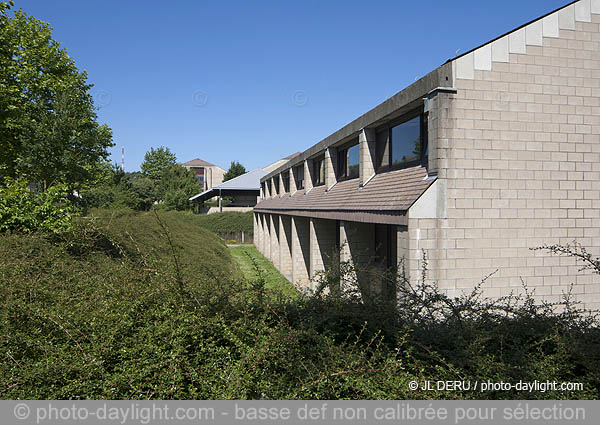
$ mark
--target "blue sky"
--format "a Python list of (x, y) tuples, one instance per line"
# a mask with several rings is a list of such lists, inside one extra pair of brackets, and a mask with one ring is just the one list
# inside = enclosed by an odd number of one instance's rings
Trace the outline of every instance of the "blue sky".
[(453, 57), (512, 29), (566, 4), (568, 0), (513, 0), (491, 1), (472, 0), (392, 1), (232, 1), (135, 1), (15, 0), (15, 7), (51, 24), (54, 38), (62, 43), (79, 68), (87, 70), (99, 111), (99, 121), (109, 124), (114, 133), (113, 160), (120, 162), (121, 145), (125, 147), (125, 171), (137, 171), (149, 147), (168, 146), (182, 162), (198, 157), (227, 169), (232, 160), (240, 161), (248, 170), (266, 165), (292, 153), (306, 149)]

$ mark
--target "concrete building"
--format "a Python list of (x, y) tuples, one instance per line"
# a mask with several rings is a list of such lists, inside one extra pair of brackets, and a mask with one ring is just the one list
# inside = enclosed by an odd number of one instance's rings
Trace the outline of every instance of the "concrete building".
[[(188, 199), (196, 204), (199, 213), (213, 213), (227, 211), (238, 211), (240, 212), (251, 211), (256, 204), (259, 196), (260, 188), (260, 179), (269, 173), (263, 169), (258, 168), (208, 189)], [(218, 198), (218, 206), (213, 206), (205, 205), (205, 201), (215, 198)], [(223, 198), (231, 200), (223, 205)]]
[[(260, 194), (260, 179), (275, 169), (283, 165), (295, 156), (301, 153), (297, 152), (264, 167), (253, 170), (214, 186), (190, 198), (196, 205), (199, 213), (212, 213), (228, 211), (235, 211), (242, 212), (251, 211), (256, 204)], [(206, 201), (215, 199), (218, 201), (218, 206), (213, 206), (205, 205)], [(223, 198), (228, 198), (230, 201), (223, 205)]]
[(472, 289), (481, 279), (497, 270), (482, 287), (486, 296), (497, 297), (521, 291), (522, 279), (540, 300), (557, 301), (574, 283), (573, 294), (589, 308), (600, 308), (600, 275), (580, 270), (581, 264), (572, 259), (529, 249), (544, 244), (568, 244), (575, 240), (600, 257), (600, 0), (579, 0), (518, 28), (443, 64), (438, 68), (262, 178), (260, 202), (255, 207), (255, 245), (291, 282), (307, 287), (317, 272), (328, 265), (330, 253), (341, 248), (341, 258), (359, 262), (371, 258), (393, 267), (401, 263), (411, 282), (420, 279), (420, 262), (425, 251), (429, 261), (429, 277), (451, 296)]
[(220, 167), (198, 158), (180, 164), (184, 167), (191, 170), (196, 174), (198, 181), (202, 185), (203, 190), (207, 190), (211, 189), (215, 186), (221, 184), (223, 181), (223, 177), (226, 171)]

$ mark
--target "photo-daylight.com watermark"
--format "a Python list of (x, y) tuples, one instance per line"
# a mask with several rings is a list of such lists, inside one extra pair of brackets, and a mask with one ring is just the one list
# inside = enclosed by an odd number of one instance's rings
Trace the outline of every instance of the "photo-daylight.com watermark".
[[(594, 412), (600, 412), (600, 405), (596, 402), (548, 401), (335, 401), (258, 401), (136, 401), (54, 401), (0, 402), (0, 423), (38, 424), (63, 422), (131, 424), (143, 424), (172, 422), (181, 424), (203, 422), (228, 424), (233, 423), (328, 423), (332, 422), (371, 423), (411, 422), (416, 423), (520, 423), (532, 421), (562, 423), (568, 422), (594, 423)], [(12, 407), (12, 414), (6, 422), (7, 407)]]

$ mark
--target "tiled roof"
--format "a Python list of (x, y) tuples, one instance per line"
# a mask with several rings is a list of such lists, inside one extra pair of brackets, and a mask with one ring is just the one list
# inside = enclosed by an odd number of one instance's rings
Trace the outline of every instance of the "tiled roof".
[(364, 187), (360, 188), (358, 178), (339, 182), (327, 192), (325, 186), (316, 186), (306, 194), (301, 190), (292, 195), (286, 194), (276, 197), (262, 200), (256, 205), (255, 210), (299, 210), (322, 211), (383, 211), (387, 212), (406, 211), (432, 183), (434, 179), (427, 179), (427, 170), (420, 166), (375, 175)]
[(193, 167), (196, 166), (196, 167), (203, 166), (208, 167), (215, 166), (214, 164), (210, 163), (198, 158), (194, 159), (186, 162), (180, 165)]

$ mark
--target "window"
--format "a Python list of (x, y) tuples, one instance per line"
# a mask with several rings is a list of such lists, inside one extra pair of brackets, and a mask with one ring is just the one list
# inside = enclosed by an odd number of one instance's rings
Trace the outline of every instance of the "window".
[(325, 164), (324, 157), (320, 157), (320, 158), (313, 160), (313, 186), (317, 186), (325, 184)]
[(350, 179), (355, 178), (359, 176), (359, 144), (354, 144), (354, 145), (341, 148), (338, 151), (338, 179)]
[(286, 173), (282, 176), (283, 186), (283, 191), (284, 193), (288, 193), (290, 190), (290, 181), (289, 172), (284, 172)]
[(385, 130), (377, 134), (376, 149), (377, 166), (378, 170), (389, 168), (401, 168), (414, 165), (423, 164), (428, 154), (427, 137), (427, 120), (426, 115), (422, 114), (395, 125), (391, 126)]
[(274, 195), (276, 195), (280, 193), (279, 176), (277, 176), (272, 179), (273, 181), (274, 191), (275, 191)]
[(304, 189), (304, 165), (300, 165), (294, 169), (294, 172), (296, 187), (297, 190), (300, 190)]
[(419, 116), (391, 128), (391, 166), (403, 165), (409, 163), (414, 162), (420, 159), (421, 137), (421, 129), (420, 116)]

